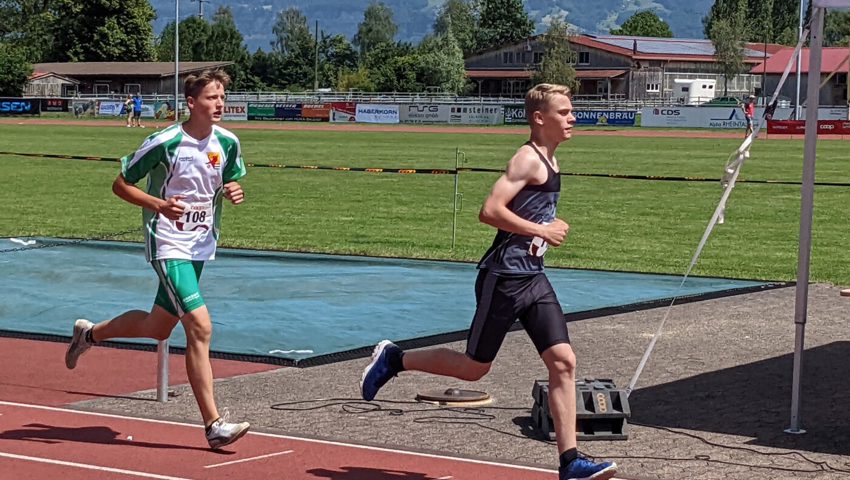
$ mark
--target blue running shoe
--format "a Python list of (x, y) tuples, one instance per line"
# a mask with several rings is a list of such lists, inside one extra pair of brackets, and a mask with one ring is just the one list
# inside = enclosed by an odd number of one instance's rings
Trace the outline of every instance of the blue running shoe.
[(583, 457), (579, 457), (574, 460), (566, 467), (559, 468), (559, 480), (607, 480), (613, 478), (617, 471), (617, 467), (615, 463), (611, 462), (596, 463)]
[(383, 340), (374, 348), (371, 363), (364, 370), (360, 383), (362, 398), (367, 401), (373, 400), (382, 386), (386, 384), (390, 379), (398, 374), (391, 366), (389, 360), (389, 354), (400, 350), (398, 346), (388, 340)]

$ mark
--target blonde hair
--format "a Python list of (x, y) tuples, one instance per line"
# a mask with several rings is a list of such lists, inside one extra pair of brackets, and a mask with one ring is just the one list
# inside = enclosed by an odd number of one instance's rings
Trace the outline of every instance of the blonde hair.
[(209, 83), (220, 82), (224, 88), (228, 87), (231, 81), (230, 77), (224, 70), (216, 69), (207, 69), (198, 74), (189, 75), (184, 82), (184, 97), (197, 97)]
[(533, 113), (544, 109), (555, 95), (563, 95), (571, 98), (571, 92), (569, 87), (563, 85), (542, 83), (535, 86), (528, 91), (525, 97), (525, 107), (527, 120), (531, 125), (532, 121)]

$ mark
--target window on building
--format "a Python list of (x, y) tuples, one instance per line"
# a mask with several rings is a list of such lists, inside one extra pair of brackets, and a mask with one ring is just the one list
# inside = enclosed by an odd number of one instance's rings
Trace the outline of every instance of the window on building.
[(502, 63), (504, 64), (508, 64), (509, 62), (509, 52), (503, 52), (503, 59)]
[(578, 64), (581, 65), (586, 65), (590, 63), (590, 57), (589, 52), (579, 52), (578, 55)]
[(544, 55), (544, 52), (534, 52), (533, 55), (533, 62), (534, 64), (538, 64), (542, 63)]
[(65, 97), (72, 97), (77, 95), (77, 86), (72, 84), (63, 84), (62, 87), (62, 96)]
[(660, 83), (649, 83), (647, 84), (646, 85), (646, 92), (651, 93), (656, 93), (660, 92)]
[(838, 85), (846, 85), (847, 83), (847, 78), (848, 74), (846, 73), (839, 73), (835, 75), (835, 84)]
[(141, 88), (140, 84), (125, 84), (124, 89), (125, 89), (125, 93), (130, 94), (141, 93)]
[(110, 92), (109, 84), (107, 83), (96, 83), (94, 86), (94, 92), (96, 95), (109, 94)]

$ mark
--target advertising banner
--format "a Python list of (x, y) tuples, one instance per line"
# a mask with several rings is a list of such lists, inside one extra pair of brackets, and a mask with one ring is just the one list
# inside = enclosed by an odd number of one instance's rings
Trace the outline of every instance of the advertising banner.
[(0, 115), (35, 115), (40, 113), (40, 104), (39, 100), (35, 99), (9, 98), (0, 98)]
[(102, 116), (119, 116), (124, 114), (123, 109), (123, 102), (119, 101), (100, 101), (98, 105), (97, 115)]
[(399, 105), (371, 104), (358, 104), (356, 112), (356, 121), (366, 123), (396, 124), (400, 122)]
[(249, 102), (247, 108), (247, 116), (248, 120), (275, 120), (275, 103), (259, 103)]
[(527, 124), (526, 113), (524, 105), (506, 105), (503, 107), (504, 111), (504, 124)]
[(94, 117), (97, 111), (97, 104), (95, 100), (72, 100), (71, 103), (70, 108), (73, 113), (77, 117), (85, 116)]
[(224, 116), (223, 120), (228, 121), (248, 121), (248, 102), (226, 102), (224, 109)]
[(401, 123), (422, 124), (445, 124), (449, 123), (450, 109), (450, 105), (424, 104), (403, 104), (399, 106)]
[(504, 117), (504, 111), (502, 106), (478, 105), (450, 105), (449, 123), (453, 124), (474, 125), (497, 125), (502, 124)]
[(352, 122), (356, 121), (357, 104), (353, 102), (334, 102), (330, 104), (330, 121), (335, 123), (346, 122)]
[[(782, 134), (801, 135), (805, 134), (805, 121), (801, 120), (786, 120), (782, 121), (768, 121), (768, 134)], [(850, 135), (850, 121), (846, 120), (818, 120), (818, 135)]]
[(637, 112), (633, 111), (609, 110), (580, 110), (574, 112), (577, 125), (605, 125), (628, 126), (635, 126)]
[(41, 112), (69, 112), (69, 104), (68, 100), (64, 99), (56, 98), (49, 98), (45, 99), (40, 99), (40, 106)]
[(302, 120), (307, 121), (314, 121), (325, 122), (330, 121), (330, 112), (331, 108), (330, 105), (324, 104), (302, 104)]
[[(746, 120), (742, 109), (737, 107), (707, 107), (671, 106), (669, 107), (646, 107), (641, 110), (641, 126), (646, 127), (712, 128), (723, 129), (746, 129)], [(778, 109), (774, 113), (774, 118), (786, 118), (790, 113), (791, 109)], [(758, 107), (755, 113), (757, 122), (763, 116), (764, 108)]]

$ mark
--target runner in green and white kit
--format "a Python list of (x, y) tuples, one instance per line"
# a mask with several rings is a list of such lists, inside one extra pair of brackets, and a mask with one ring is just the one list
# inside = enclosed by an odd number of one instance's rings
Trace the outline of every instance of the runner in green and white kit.
[[(213, 379), (209, 355), (212, 323), (199, 288), (199, 282), (204, 262), (214, 259), (219, 230), (223, 197), (235, 204), (243, 203), (244, 194), (238, 181), (246, 171), (237, 137), (217, 124), (221, 119), (224, 105), (224, 90), (231, 80), (224, 72), (215, 70), (187, 77), (184, 88), (190, 118), (182, 124), (169, 127), (148, 137), (136, 152), (123, 158), (121, 173), (113, 184), (113, 192), (126, 201), (142, 207), (145, 231), (146, 257), (159, 277), (159, 288), (151, 312), (133, 310), (98, 324), (82, 319), (75, 321), (73, 338), (66, 354), (66, 367), (75, 368), (78, 358), (96, 342), (114, 338), (141, 338), (167, 339), (179, 320), (183, 325), (187, 338), (186, 361), (187, 372), (205, 424), (208, 443), (214, 449), (234, 442), (248, 431), (249, 423), (230, 423), (220, 417), (213, 396)], [(135, 185), (145, 177), (149, 179), (145, 191)]]

